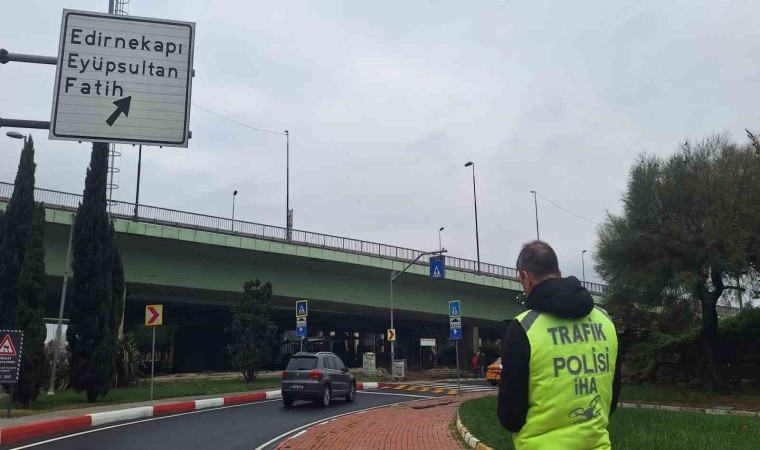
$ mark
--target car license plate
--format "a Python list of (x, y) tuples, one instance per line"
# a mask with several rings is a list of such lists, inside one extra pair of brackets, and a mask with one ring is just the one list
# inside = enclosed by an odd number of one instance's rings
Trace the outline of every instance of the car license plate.
[(291, 389), (296, 390), (302, 390), (304, 389), (304, 385), (302, 384), (291, 384)]

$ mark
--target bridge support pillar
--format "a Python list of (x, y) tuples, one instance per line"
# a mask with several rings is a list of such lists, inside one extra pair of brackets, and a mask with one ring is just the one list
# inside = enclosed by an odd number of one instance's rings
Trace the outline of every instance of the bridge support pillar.
[(463, 339), (459, 346), (460, 358), (460, 366), (463, 370), (472, 371), (471, 360), (473, 355), (479, 352), (479, 327), (475, 326), (464, 326), (463, 331)]

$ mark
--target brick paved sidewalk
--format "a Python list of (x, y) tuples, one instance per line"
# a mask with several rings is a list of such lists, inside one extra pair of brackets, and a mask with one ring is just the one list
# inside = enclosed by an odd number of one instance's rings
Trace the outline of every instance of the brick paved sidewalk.
[(488, 394), (477, 393), (463, 396), (459, 398), (453, 396), (436, 398), (383, 408), (340, 418), (314, 427), (302, 434), (281, 443), (277, 449), (347, 449), (368, 450), (444, 449), (459, 450), (463, 448), (451, 428), (452, 421), (455, 420), (457, 410), (462, 401), (483, 396)]

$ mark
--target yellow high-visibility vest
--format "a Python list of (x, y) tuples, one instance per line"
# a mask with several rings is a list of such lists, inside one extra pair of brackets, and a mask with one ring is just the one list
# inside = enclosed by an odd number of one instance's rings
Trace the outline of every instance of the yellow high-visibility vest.
[(618, 343), (614, 324), (603, 309), (596, 306), (588, 316), (578, 319), (565, 319), (543, 312), (532, 310), (527, 311), (516, 318), (523, 327), (530, 343), (529, 406), (525, 425), (513, 438), (516, 449), (566, 450), (611, 449), (608, 427)]

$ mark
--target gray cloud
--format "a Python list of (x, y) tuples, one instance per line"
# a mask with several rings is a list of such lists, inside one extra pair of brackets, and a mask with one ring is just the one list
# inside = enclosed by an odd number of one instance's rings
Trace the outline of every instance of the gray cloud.
[[(446, 226), (442, 239), (452, 255), (475, 258), (471, 173), (462, 165), (470, 159), (476, 162), (482, 260), (512, 266), (521, 243), (535, 236), (532, 189), (592, 222), (603, 222), (605, 211), (619, 212), (628, 169), (641, 151), (668, 155), (681, 140), (726, 130), (743, 140), (743, 129), (757, 125), (760, 38), (750, 1), (630, 2), (380, 2), (279, 2), (248, 4), (240, 2), (155, 2), (132, 0), (130, 14), (193, 21), (198, 24), (193, 101), (217, 113), (264, 129), (291, 131), (291, 202), (298, 228), (423, 249), (437, 247), (437, 227)], [(190, 122), (194, 137), (188, 149), (144, 148), (142, 201), (154, 205), (218, 215), (230, 214), (232, 190), (238, 189), (236, 217), (282, 226), (285, 214), (285, 139), (281, 136), (251, 131), (194, 108)], [(57, 51), (61, 10), (46, 0), (29, 0), (4, 10), (0, 20), (3, 46), (14, 52), (54, 55)], [(0, 85), (4, 86), (0, 117), (48, 120), (54, 75), (53, 67), (11, 63), (0, 67)], [(46, 133), (33, 131), (37, 144), (38, 186), (81, 193), (89, 152), (88, 144), (46, 140)], [(581, 275), (581, 250), (594, 250), (596, 227), (539, 199), (540, 235), (556, 247), (565, 273)], [(119, 200), (134, 199), (137, 148), (122, 146)], [(20, 145), (3, 137), (0, 141), (0, 180), (13, 181)], [(71, 0), (67, 8), (105, 11), (106, 0)], [(591, 256), (586, 262), (587, 278), (596, 280)]]

